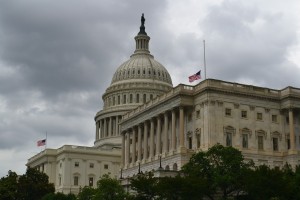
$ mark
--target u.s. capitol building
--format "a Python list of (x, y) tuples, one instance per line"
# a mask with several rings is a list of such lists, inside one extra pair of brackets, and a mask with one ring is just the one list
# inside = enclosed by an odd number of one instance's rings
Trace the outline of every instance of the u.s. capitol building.
[(289, 87), (279, 90), (212, 79), (207, 79), (194, 86), (181, 84), (173, 88), (170, 75), (165, 67), (153, 58), (149, 50), (150, 37), (146, 33), (144, 23), (144, 17), (142, 17), (139, 33), (135, 36), (136, 48), (129, 60), (125, 62), (116, 70), (110, 85), (102, 96), (104, 104), (103, 109), (98, 112), (95, 117), (96, 130), (94, 147), (83, 147), (66, 145), (58, 149), (47, 149), (29, 159), (27, 165), (44, 171), (55, 185), (56, 191), (77, 193), (80, 187), (87, 185), (95, 187), (97, 181), (104, 173), (116, 178), (123, 178), (122, 184), (128, 184), (128, 178), (140, 172), (153, 171), (159, 176), (167, 175), (181, 169), (193, 153), (207, 149), (217, 143), (227, 146), (232, 146), (240, 150), (247, 159), (252, 159), (257, 165), (264, 164), (274, 167), (281, 167), (287, 162), (294, 167), (300, 164), (300, 88)]

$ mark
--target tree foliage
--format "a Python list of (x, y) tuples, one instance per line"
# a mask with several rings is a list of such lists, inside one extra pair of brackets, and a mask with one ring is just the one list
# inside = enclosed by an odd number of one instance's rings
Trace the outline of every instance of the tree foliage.
[(19, 177), (18, 184), (18, 199), (23, 200), (39, 200), (44, 196), (49, 193), (54, 193), (55, 189), (53, 184), (50, 184), (48, 180), (48, 176), (46, 174), (39, 171), (33, 168), (27, 168), (27, 170), (25, 174)]
[(74, 194), (70, 194), (56, 193), (49, 193), (43, 197), (42, 200), (76, 200), (76, 196)]
[(9, 171), (7, 176), (0, 179), (0, 199), (6, 200), (15, 200), (13, 199), (22, 200), (40, 200), (44, 196), (49, 193), (54, 193), (54, 185), (49, 183), (47, 175), (37, 170), (29, 167), (24, 175), (18, 176), (15, 172)]
[(223, 199), (227, 199), (231, 196), (235, 196), (240, 193), (243, 188), (244, 182), (243, 180), (250, 169), (254, 166), (252, 162), (246, 163), (241, 152), (236, 149), (232, 147), (225, 147), (219, 144), (217, 144), (209, 149), (207, 152), (200, 152), (193, 155), (188, 163), (182, 167), (182, 171), (186, 177), (192, 180), (195, 179), (195, 180), (200, 179), (204, 189), (205, 196), (210, 199), (215, 199), (215, 194), (219, 194)]
[(107, 175), (104, 175), (97, 183), (97, 187), (96, 192), (94, 198), (96, 200), (123, 200), (125, 199), (127, 195), (124, 189), (121, 185), (119, 181), (115, 179), (111, 178)]
[(0, 199), (3, 200), (13, 200), (17, 199), (17, 182), (18, 176), (15, 172), (9, 171), (8, 170), (8, 174), (6, 177), (2, 177), (0, 180)]
[(78, 195), (78, 200), (90, 200), (94, 198), (92, 197), (94, 197), (96, 193), (96, 189), (93, 188), (88, 186), (85, 186), (85, 187), (81, 189)]

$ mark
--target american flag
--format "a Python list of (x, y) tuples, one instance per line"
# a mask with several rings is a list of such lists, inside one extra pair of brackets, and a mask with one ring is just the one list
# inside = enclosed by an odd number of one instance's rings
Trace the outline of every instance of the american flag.
[(37, 141), (37, 146), (42, 146), (46, 145), (46, 139), (41, 140)]
[(189, 77), (189, 81), (190, 83), (196, 80), (202, 79), (201, 78), (201, 70), (196, 73), (190, 76)]

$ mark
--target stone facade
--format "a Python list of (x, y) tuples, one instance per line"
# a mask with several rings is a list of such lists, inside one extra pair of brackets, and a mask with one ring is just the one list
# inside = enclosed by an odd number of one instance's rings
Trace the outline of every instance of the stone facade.
[(300, 158), (299, 154), (300, 144), (300, 89), (291, 87), (278, 90), (211, 79), (207, 79), (194, 86), (180, 84), (168, 92), (154, 99), (124, 115), (121, 122), (121, 129), (123, 141), (122, 156), (123, 169), (122, 177), (132, 177), (140, 171), (147, 171), (158, 170), (160, 161), (163, 169), (177, 171), (187, 162), (192, 154), (201, 150), (205, 150), (218, 143), (227, 146), (232, 146), (242, 151), (246, 159), (252, 159), (257, 165), (264, 164), (274, 167), (281, 167), (287, 162), (294, 167), (300, 164)]
[(120, 154), (120, 149), (106, 150), (99, 151), (99, 149), (93, 147), (89, 147), (69, 145), (65, 145), (57, 149), (46, 149), (28, 160), (27, 166), (35, 168), (45, 173), (49, 176), (49, 182), (54, 183), (56, 192), (69, 193), (78, 193), (80, 189), (86, 186), (96, 187), (96, 183), (104, 174), (108, 174), (114, 178), (119, 178)]
[(80, 187), (88, 185), (95, 186), (96, 181), (104, 174), (108, 174), (116, 178), (121, 177), (123, 185), (129, 185), (129, 178), (140, 172), (154, 171), (157, 176), (173, 175), (188, 161), (192, 154), (209, 148), (217, 143), (227, 146), (232, 146), (242, 151), (246, 159), (251, 159), (257, 164), (264, 164), (281, 167), (287, 162), (293, 166), (300, 164), (300, 89), (291, 87), (278, 90), (211, 79), (205, 80), (194, 86), (180, 84), (179, 86), (173, 87), (171, 78), (166, 68), (154, 59), (149, 50), (149, 44), (150, 38), (145, 31), (143, 20), (139, 34), (135, 37), (136, 49), (128, 61), (124, 62), (116, 71), (109, 86), (103, 95), (103, 109), (97, 112), (94, 120), (96, 129), (94, 147), (82, 147), (66, 145), (58, 149), (47, 149), (29, 159), (26, 166), (38, 168), (46, 173), (55, 185), (57, 192), (78, 193)]

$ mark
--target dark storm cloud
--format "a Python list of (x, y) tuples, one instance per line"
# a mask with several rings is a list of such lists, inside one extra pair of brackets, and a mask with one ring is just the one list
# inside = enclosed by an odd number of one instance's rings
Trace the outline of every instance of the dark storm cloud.
[[(0, 1), (0, 116), (0, 158), (3, 151), (18, 152), (22, 150), (26, 152), (34, 152), (36, 141), (45, 137), (45, 133), (48, 132), (48, 147), (56, 148), (64, 144), (81, 144), (92, 145), (94, 138), (94, 116), (102, 107), (102, 94), (110, 83), (112, 75), (118, 66), (127, 59), (134, 51), (135, 43), (133, 38), (139, 31), (141, 13), (145, 12), (146, 24), (150, 22), (149, 18), (154, 21), (158, 21), (160, 14), (166, 6), (165, 2), (157, 1), (143, 1), (137, 0), (123, 1), (109, 0), (75, 1), (71, 0), (61, 1), (48, 0), (44, 1), (33, 0), (23, 1)], [(0, 177), (9, 169), (0, 169)], [(24, 168), (28, 156), (23, 159)]]
[(279, 12), (272, 13), (261, 10), (264, 8), (246, 6), (238, 1), (224, 1), (221, 5), (213, 7), (201, 25), (203, 28), (205, 37), (207, 38), (208, 71), (211, 77), (231, 81), (245, 80), (250, 79), (258, 84), (264, 86), (280, 88), (290, 85), (294, 85), (299, 88), (300, 85), (295, 85), (300, 74), (299, 69), (293, 63), (287, 62), (288, 48), (297, 42), (297, 30), (293, 28), (295, 25), (295, 21), (284, 14)]

